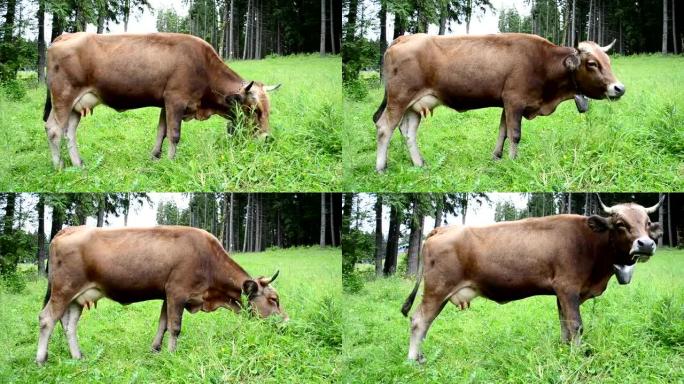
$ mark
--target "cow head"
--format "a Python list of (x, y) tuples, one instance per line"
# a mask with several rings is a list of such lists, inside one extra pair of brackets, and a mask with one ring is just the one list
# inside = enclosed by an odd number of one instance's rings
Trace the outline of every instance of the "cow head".
[(285, 320), (289, 319), (288, 315), (281, 308), (278, 294), (275, 288), (271, 287), (270, 283), (275, 280), (279, 273), (279, 270), (272, 278), (262, 277), (254, 279), (249, 279), (244, 282), (242, 288), (243, 292), (248, 298), (250, 306), (254, 312), (256, 314), (263, 318), (273, 315), (281, 315)]
[(564, 63), (566, 68), (571, 71), (578, 93), (580, 93), (594, 99), (601, 99), (608, 98), (612, 100), (618, 100), (625, 92), (625, 86), (617, 80), (612, 72), (609, 58), (606, 53), (612, 48), (615, 43), (615, 39), (611, 44), (602, 47), (591, 41), (585, 41), (580, 43), (577, 47), (577, 53), (571, 55), (566, 58)]
[(259, 137), (266, 137), (270, 135), (269, 117), (270, 111), (270, 101), (267, 93), (280, 88), (280, 84), (269, 86), (259, 82), (252, 81), (248, 83), (244, 82), (238, 91), (226, 97), (226, 103), (230, 106), (236, 104), (240, 106), (245, 114), (254, 124), (258, 129), (258, 133)]
[(662, 203), (662, 199), (654, 206), (647, 208), (635, 203), (620, 204), (610, 207), (605, 206), (599, 199), (602, 209), (611, 216), (605, 218), (600, 216), (592, 216), (588, 218), (588, 225), (596, 232), (602, 232), (609, 231), (609, 237), (613, 247), (617, 250), (617, 256), (613, 266), (615, 275), (620, 284), (628, 284), (631, 279), (636, 261), (641, 260), (646, 261), (656, 252), (656, 241), (662, 234), (662, 229), (660, 223), (652, 223), (648, 215), (657, 210)]

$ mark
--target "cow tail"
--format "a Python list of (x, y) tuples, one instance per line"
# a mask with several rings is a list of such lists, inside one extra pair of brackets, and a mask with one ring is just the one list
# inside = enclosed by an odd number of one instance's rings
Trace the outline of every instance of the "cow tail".
[(49, 114), (52, 108), (50, 91), (49, 84), (47, 87), (47, 92), (45, 105), (44, 109), (43, 120), (46, 123), (49, 116)]
[(423, 265), (424, 263), (420, 261), (424, 256), (426, 251), (426, 247), (424, 243), (421, 255), (418, 259), (418, 264), (419, 262), (418, 268), (417, 277), (415, 285), (412, 291), (404, 303), (401, 309), (402, 314), (406, 317), (412, 306), (414, 302), (423, 276)]
[(387, 102), (387, 89), (385, 88), (383, 100), (381, 104), (378, 108), (373, 117), (374, 124), (375, 122), (376, 124), (380, 117), (386, 106)]
[(50, 260), (54, 258), (55, 251), (55, 247), (54, 244), (50, 244), (49, 247), (49, 254), (46, 267), (47, 269), (48, 281), (47, 288), (43, 303), (43, 309), (49, 300), (51, 295), (51, 286), (52, 280), (50, 264)]

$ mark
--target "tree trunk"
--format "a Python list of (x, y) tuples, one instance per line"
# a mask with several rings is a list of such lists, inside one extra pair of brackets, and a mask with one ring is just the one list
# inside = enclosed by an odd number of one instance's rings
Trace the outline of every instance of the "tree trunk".
[[(230, 195), (228, 221), (228, 246), (227, 248), (228, 252), (232, 253), (234, 236), (233, 237), (234, 230), (233, 226), (234, 204), (234, 193), (231, 192)], [(232, 6), (232, 0), (231, 3)]]
[(575, 38), (575, 28), (576, 8), (576, 0), (572, 0), (572, 9), (571, 30), (571, 34), (570, 39), (571, 43), (570, 45), (574, 47), (576, 45)]
[(104, 194), (99, 194), (98, 197), (98, 202), (97, 223), (96, 227), (103, 227), (104, 222), (105, 204), (105, 198)]
[(396, 271), (398, 249), (399, 231), (399, 213), (397, 208), (392, 204), (390, 207), (390, 220), (387, 244), (383, 272), (385, 276), (393, 275)]
[(320, 39), (319, 52), (321, 57), (325, 56), (325, 48), (326, 32), (326, 28), (325, 15), (326, 17), (325, 9), (325, 5), (326, 1), (325, 0), (321, 0), (320, 3), (321, 8), (320, 31)]
[(329, 193), (329, 215), (330, 227), (331, 243), (332, 247), (336, 246), (335, 232), (334, 223), (334, 203), (333, 199), (334, 195), (333, 193)]
[(669, 192), (667, 195), (667, 217), (668, 239), (669, 245), (671, 248), (674, 246), (672, 232), (671, 211), (671, 195)]
[(41, 84), (45, 84), (46, 53), (46, 47), (44, 35), (45, 35), (45, 0), (39, 0), (39, 6), (37, 14), (38, 32), (37, 40), (38, 56), (37, 70), (38, 74), (38, 79)]
[(376, 198), (375, 209), (375, 275), (379, 277), (382, 275), (383, 259), (383, 244), (382, 221), (382, 204), (383, 196), (378, 193)]
[(336, 52), (335, 38), (334, 29), (334, 20), (335, 20), (333, 12), (334, 13), (332, 0), (329, 0), (329, 13), (330, 21), (329, 19), (330, 31), (331, 53), (334, 55)]
[(44, 194), (39, 194), (39, 198), (37, 206), (38, 227), (37, 234), (37, 242), (38, 246), (36, 260), (37, 258), (37, 268), (40, 275), (46, 276), (45, 260), (47, 255), (45, 243), (45, 227), (44, 229), (45, 221), (45, 209)]
[[(234, 0), (230, 0), (229, 26), (228, 47), (228, 59), (233, 61), (234, 55), (234, 38), (233, 34), (234, 30)], [(231, 194), (231, 210), (232, 208), (232, 192)]]
[(567, 213), (570, 214), (572, 213), (572, 193), (570, 192), (569, 191), (568, 196)]
[(320, 223), (320, 247), (325, 247), (326, 224), (326, 204), (325, 193), (321, 193), (321, 200)]
[(442, 224), (443, 213), (444, 207), (444, 195), (440, 194), (439, 193), (436, 199), (435, 218), (435, 222), (434, 227), (436, 228), (441, 226)]
[(128, 25), (130, 14), (130, 0), (125, 0), (124, 3), (124, 16), (123, 14), (124, 22), (124, 32), (127, 32)]
[(593, 29), (592, 28), (593, 20), (593, 16), (594, 0), (590, 0), (589, 5), (588, 19), (587, 30), (587, 40), (593, 40), (592, 37), (592, 33)]
[(344, 198), (343, 211), (342, 213), (343, 217), (342, 224), (342, 228), (343, 234), (347, 235), (351, 233), (351, 218), (353, 198), (353, 193), (344, 193), (343, 198)]
[(666, 55), (667, 51), (668, 28), (667, 17), (667, 0), (663, 0), (662, 5), (663, 3), (663, 9), (662, 36), (662, 48), (661, 53)]
[(131, 193), (125, 193), (124, 208), (124, 226), (127, 226), (129, 214), (130, 207), (130, 203)]
[(422, 238), (422, 231), (424, 218), (420, 210), (418, 198), (417, 194), (414, 194), (413, 199), (413, 211), (410, 226), (410, 230), (408, 251), (407, 274), (411, 276), (415, 276), (418, 268), (420, 245)]
[(12, 42), (13, 38), (16, 9), (16, 0), (7, 0), (6, 5), (5, 23), (2, 28), (3, 32), (2, 34), (3, 42), (8, 44)]
[(472, 0), (467, 0), (466, 5), (466, 12), (465, 16), (466, 26), (466, 34), (469, 34), (469, 30), (472, 13)]
[(15, 246), (12, 237), (14, 223), (17, 193), (6, 193), (6, 199), (5, 214), (2, 221), (2, 239), (0, 239), (0, 275), (15, 271), (17, 262)]
[(439, 18), (439, 29), (438, 34), (440, 35), (444, 35), (446, 31), (447, 16), (448, 8), (448, 3), (445, 1), (440, 1)]
[(246, 252), (247, 250), (249, 224), (250, 220), (250, 213), (251, 205), (250, 205), (252, 193), (248, 193), (247, 198), (246, 214), (245, 223), (244, 237), (243, 242), (243, 247), (242, 252)]
[[(675, 4), (675, 0), (672, 0), (671, 4), (672, 10), (671, 9), (672, 19), (672, 31), (673, 47), (673, 51), (675, 55), (678, 54), (678, 50), (676, 30), (676, 17)], [(668, 201), (669, 203), (669, 199), (668, 197)]]
[[(659, 207), (658, 212), (658, 222), (662, 225), (663, 225), (664, 213), (664, 208), (662, 203)], [(662, 247), (663, 243), (663, 236), (661, 236), (658, 240), (658, 247)], [(663, 193), (659, 193), (659, 201), (663, 199), (664, 194)]]
[(245, 60), (247, 57), (248, 37), (251, 23), (250, 22), (250, 11), (252, 3), (252, 0), (248, 0), (247, 6), (246, 17), (246, 23), (244, 37), (243, 51), (243, 55), (242, 59)]

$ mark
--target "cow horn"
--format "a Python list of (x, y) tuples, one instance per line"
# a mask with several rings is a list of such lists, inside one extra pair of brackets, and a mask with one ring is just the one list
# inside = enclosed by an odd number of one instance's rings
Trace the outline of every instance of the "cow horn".
[(602, 201), (599, 194), (597, 194), (597, 198), (602, 209), (606, 214), (612, 214), (613, 212), (613, 211), (612, 207), (607, 207)]
[(599, 48), (604, 52), (607, 52), (613, 47), (616, 42), (616, 39), (614, 39), (609, 45), (602, 47)]
[(645, 208), (646, 212), (650, 214), (651, 213), (653, 213), (658, 210), (658, 209), (663, 202), (665, 198), (665, 195), (663, 195), (659, 202), (653, 206), (648, 208)]
[(276, 279), (279, 274), (279, 270), (277, 270), (275, 274), (269, 279), (263, 279), (262, 281), (267, 285), (271, 283)]
[(254, 83), (254, 81), (251, 81), (245, 88), (245, 92), (249, 92), (249, 91)]

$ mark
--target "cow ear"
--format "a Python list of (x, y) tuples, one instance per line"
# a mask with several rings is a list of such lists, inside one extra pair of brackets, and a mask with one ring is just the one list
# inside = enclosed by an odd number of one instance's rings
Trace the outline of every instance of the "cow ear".
[(596, 215), (592, 215), (587, 219), (587, 223), (591, 230), (595, 232), (604, 232), (610, 229), (611, 225), (609, 219)]
[(259, 289), (259, 285), (256, 281), (252, 280), (246, 280), (243, 284), (242, 289), (243, 293), (247, 295), (249, 299), (251, 299), (255, 296)]
[(244, 100), (244, 95), (238, 93), (238, 94), (227, 95), (225, 98), (226, 104), (229, 105), (238, 104), (242, 104)]
[(564, 66), (570, 71), (575, 71), (579, 68), (581, 61), (580, 57), (579, 55), (575, 53), (568, 56), (564, 59)]
[(663, 230), (661, 224), (657, 222), (649, 224), (649, 235), (652, 239), (657, 240), (663, 235)]

